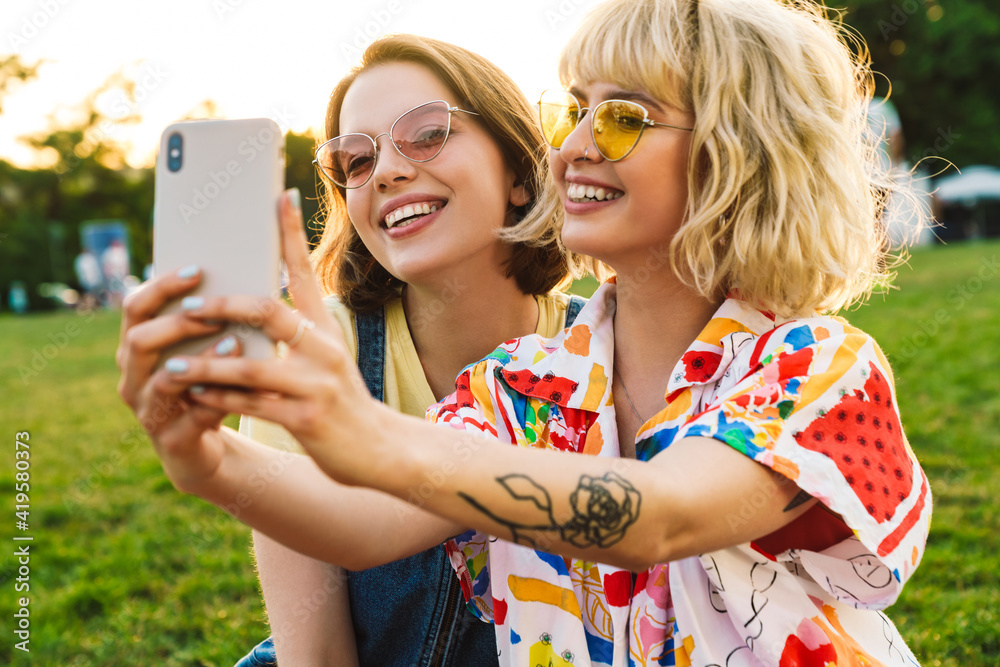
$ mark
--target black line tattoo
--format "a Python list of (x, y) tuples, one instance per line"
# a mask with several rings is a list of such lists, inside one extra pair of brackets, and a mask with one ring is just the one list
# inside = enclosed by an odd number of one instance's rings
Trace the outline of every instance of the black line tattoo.
[(501, 517), (467, 494), (459, 492), (460, 497), (494, 521), (510, 530), (515, 543), (538, 548), (537, 538), (527, 533), (534, 531), (545, 533), (557, 533), (563, 541), (581, 548), (594, 546), (606, 548), (622, 540), (628, 528), (638, 520), (641, 496), (636, 488), (617, 474), (610, 472), (599, 478), (583, 475), (577, 487), (568, 497), (572, 517), (561, 523), (555, 518), (549, 493), (526, 475), (514, 474), (495, 478), (514, 500), (525, 503), (514, 512), (521, 517), (536, 515), (537, 521), (515, 520)]
[(784, 509), (783, 512), (788, 512), (805, 503), (812, 499), (811, 495), (804, 491), (800, 491), (789, 503)]

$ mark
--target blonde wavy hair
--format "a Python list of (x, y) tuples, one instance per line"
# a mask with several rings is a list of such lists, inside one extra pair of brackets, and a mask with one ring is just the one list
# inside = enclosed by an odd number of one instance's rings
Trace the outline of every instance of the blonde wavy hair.
[[(364, 52), (362, 62), (337, 84), (329, 100), (321, 142), (341, 134), (339, 122), (343, 98), (358, 76), (372, 67), (398, 62), (412, 62), (428, 68), (456, 97), (459, 105), (477, 112), (476, 122), (482, 123), (498, 146), (517, 183), (524, 183), (531, 197), (527, 205), (511, 210), (499, 237), (514, 247), (505, 271), (525, 294), (544, 294), (556, 287), (567, 287), (571, 277), (579, 275), (587, 262), (581, 257), (565, 251), (559, 237), (563, 212), (548, 165), (547, 152), (533, 109), (515, 83), (490, 61), (461, 47), (433, 39), (409, 35), (393, 35), (374, 41)], [(396, 297), (403, 282), (384, 269), (365, 247), (347, 215), (345, 190), (323, 178), (322, 214), (323, 233), (311, 257), (324, 287), (355, 312), (372, 311)]]
[(893, 185), (876, 172), (875, 150), (867, 129), (866, 110), (874, 88), (868, 53), (862, 42), (818, 4), (808, 0), (612, 0), (596, 7), (564, 49), (558, 70), (564, 85), (605, 80), (645, 92), (696, 117), (688, 180), (689, 194), (685, 221), (670, 244), (673, 269), (684, 282), (706, 297), (719, 299), (735, 287), (747, 302), (784, 318), (834, 311), (867, 298), (873, 287), (889, 281), (885, 234), (879, 219), (883, 203)]

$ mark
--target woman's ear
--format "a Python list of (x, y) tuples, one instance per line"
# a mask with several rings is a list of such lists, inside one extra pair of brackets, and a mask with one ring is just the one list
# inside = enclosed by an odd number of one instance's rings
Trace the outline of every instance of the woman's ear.
[(520, 184), (516, 183), (512, 186), (509, 197), (509, 202), (515, 207), (521, 207), (527, 205), (531, 198), (529, 191), (523, 180)]

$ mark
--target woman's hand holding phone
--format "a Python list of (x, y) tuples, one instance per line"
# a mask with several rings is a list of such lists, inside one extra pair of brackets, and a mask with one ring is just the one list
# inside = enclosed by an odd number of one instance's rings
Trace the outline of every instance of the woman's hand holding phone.
[(354, 471), (371, 465), (371, 452), (362, 446), (352, 447), (348, 443), (366, 440), (357, 436), (378, 424), (381, 410), (392, 414), (370, 395), (346, 346), (340, 326), (326, 307), (310, 262), (297, 189), (286, 192), (280, 207), (281, 245), (289, 276), (289, 289), (297, 310), (293, 310), (280, 300), (246, 296), (206, 297), (183, 311), (193, 325), (219, 321), (250, 324), (264, 332), (271, 340), (291, 343), (283, 356), (275, 359), (248, 359), (235, 354), (224, 358), (216, 356), (179, 357), (167, 362), (173, 369), (172, 382), (199, 388), (189, 396), (207, 414), (239, 413), (279, 423), (291, 433), (326, 472), (337, 479), (350, 484)]
[[(115, 358), (122, 373), (118, 389), (121, 396), (149, 435), (171, 481), (181, 490), (191, 490), (203, 479), (211, 476), (221, 456), (221, 443), (218, 439), (218, 430), (226, 412), (192, 402), (188, 391), (191, 384), (180, 381), (161, 362), (164, 350), (184, 340), (220, 333), (222, 324), (192, 320), (180, 313), (160, 314), (165, 305), (194, 288), (201, 280), (200, 270), (193, 266), (154, 278), (126, 299), (123, 310), (120, 344)], [(210, 348), (204, 355), (213, 355), (216, 349)]]

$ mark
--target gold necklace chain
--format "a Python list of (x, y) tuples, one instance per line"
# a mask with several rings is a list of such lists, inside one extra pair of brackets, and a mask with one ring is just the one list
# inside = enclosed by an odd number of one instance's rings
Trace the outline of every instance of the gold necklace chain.
[(639, 420), (643, 425), (646, 421), (640, 414), (630, 396), (628, 392), (623, 379), (618, 370), (617, 366), (613, 366), (613, 372), (618, 379), (624, 394), (631, 409), (634, 414)]

